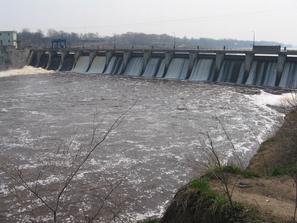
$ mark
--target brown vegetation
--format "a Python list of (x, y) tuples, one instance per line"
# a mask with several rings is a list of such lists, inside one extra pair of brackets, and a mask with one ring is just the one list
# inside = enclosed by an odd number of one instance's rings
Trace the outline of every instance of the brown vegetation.
[(264, 175), (270, 175), (275, 167), (291, 164), (296, 164), (297, 156), (297, 110), (294, 110), (286, 116), (284, 124), (281, 128), (275, 135), (275, 136), (263, 143), (260, 148), (258, 152), (252, 159), (250, 162), (249, 168), (259, 174)]

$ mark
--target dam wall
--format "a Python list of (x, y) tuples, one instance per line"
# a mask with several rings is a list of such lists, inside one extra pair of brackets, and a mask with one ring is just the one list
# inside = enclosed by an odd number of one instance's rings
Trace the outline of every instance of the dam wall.
[(2, 47), (4, 46), (0, 47), (0, 70), (5, 69), (14, 68), (20, 68), (28, 64), (28, 57), (30, 53), (30, 49), (16, 49), (12, 47)]
[(174, 80), (183, 80), (218, 83), (225, 83), (272, 88), (297, 89), (297, 51), (283, 49), (271, 49), (263, 48), (248, 50), (208, 50), (204, 49), (188, 50), (171, 50), (153, 49), (149, 50), (137, 49), (63, 49), (59, 50), (49, 49), (32, 49), (29, 56), (28, 64), (35, 67), (58, 71), (67, 71), (85, 74), (97, 74), (120, 75), (135, 77), (152, 78)]

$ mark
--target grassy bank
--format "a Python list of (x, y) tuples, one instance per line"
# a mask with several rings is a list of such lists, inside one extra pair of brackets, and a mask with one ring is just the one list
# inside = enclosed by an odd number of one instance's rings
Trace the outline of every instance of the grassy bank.
[[(274, 136), (262, 144), (258, 152), (250, 162), (249, 167), (245, 170), (232, 166), (224, 166), (211, 168), (202, 177), (195, 179), (178, 191), (173, 199), (170, 203), (161, 219), (147, 220), (147, 223), (217, 223), (276, 223), (289, 223), (296, 222), (293, 218), (295, 209), (296, 199), (297, 165), (297, 110), (291, 112), (286, 116), (284, 124)], [(221, 177), (229, 177), (227, 182), (232, 196), (232, 203), (229, 202), (226, 195), (226, 189), (222, 183)]]

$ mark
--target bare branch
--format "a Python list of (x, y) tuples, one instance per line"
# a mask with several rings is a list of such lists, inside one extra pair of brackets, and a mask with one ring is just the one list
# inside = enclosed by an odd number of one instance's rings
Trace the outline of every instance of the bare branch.
[(120, 182), (116, 183), (116, 185), (110, 189), (110, 190), (105, 196), (102, 200), (102, 202), (100, 206), (95, 213), (90, 219), (89, 217), (89, 221), (90, 223), (94, 221), (99, 215), (104, 207), (106, 202), (110, 197), (115, 190), (122, 184), (122, 181), (118, 181)]
[(221, 127), (227, 139), (230, 143), (232, 147), (233, 151), (233, 155), (237, 160), (237, 161), (241, 168), (245, 167), (244, 166), (241, 159), (240, 159), (238, 155), (234, 144), (231, 137), (230, 136), (221, 120), (220, 121), (219, 117), (215, 116), (216, 121), (217, 120)]
[[(134, 108), (137, 103), (137, 99), (132, 105), (115, 119), (104, 133), (101, 138), (100, 137), (96, 143), (96, 134), (98, 126), (95, 122), (96, 122), (96, 114), (94, 115), (92, 133), (91, 140), (87, 152), (82, 159), (78, 162), (77, 158), (80, 156), (82, 150), (82, 146), (73, 157), (71, 154), (72, 160), (71, 169), (69, 174), (65, 176), (60, 189), (59, 188), (57, 194), (54, 199), (49, 202), (47, 199), (40, 194), (38, 188), (39, 184), (38, 180), (42, 177), (43, 169), (40, 170), (37, 175), (35, 184), (32, 187), (31, 184), (27, 183), (24, 177), (21, 169), (15, 167), (15, 175), (11, 175), (12, 180), (18, 184), (22, 186), (28, 191), (48, 209), (53, 215), (53, 222), (56, 223), (57, 221), (57, 215), (60, 208), (60, 204), (63, 197), (67, 189), (70, 185), (72, 181), (79, 171), (88, 160), (95, 150), (99, 148), (106, 140), (111, 133), (120, 125), (126, 115)], [(107, 201), (111, 196), (114, 191), (121, 185), (121, 180), (111, 187), (111, 188), (108, 192), (104, 197), (101, 204), (97, 209), (94, 215), (91, 219), (96, 219), (102, 211), (105, 206)], [(66, 147), (62, 148), (62, 142), (58, 147), (56, 151), (57, 155), (61, 153), (65, 155), (68, 154), (75, 139), (73, 138), (67, 143)], [(55, 204), (52, 207), (51, 203)], [(56, 165), (53, 165), (55, 169)], [(51, 172), (55, 171), (53, 169)], [(51, 157), (48, 158), (51, 160)]]
[(54, 212), (54, 209), (49, 205), (47, 201), (38, 194), (35, 190), (30, 187), (24, 179), (22, 173), (23, 172), (19, 169), (17, 169), (17, 173), (18, 179), (13, 177), (14, 176), (12, 176), (16, 182), (18, 182), (25, 188), (30, 192), (46, 206), (50, 211)]
[(115, 120), (112, 124), (108, 129), (99, 142), (97, 142), (87, 154), (82, 161), (66, 179), (66, 180), (62, 188), (58, 194), (56, 201), (56, 204), (54, 210), (57, 211), (59, 207), (60, 200), (64, 192), (67, 188), (80, 169), (85, 163), (89, 158), (94, 151), (106, 140), (109, 135), (114, 129), (118, 127), (122, 120), (126, 115), (129, 112), (134, 108), (137, 102), (136, 100), (135, 103), (131, 106)]

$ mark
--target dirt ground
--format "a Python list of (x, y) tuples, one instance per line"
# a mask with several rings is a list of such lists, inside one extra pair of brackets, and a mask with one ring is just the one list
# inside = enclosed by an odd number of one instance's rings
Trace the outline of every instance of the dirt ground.
[[(243, 179), (232, 179), (231, 185), (234, 186), (233, 197), (234, 201), (235, 201), (253, 206), (258, 210), (265, 216), (271, 217), (277, 220), (291, 220), (294, 213), (294, 204), (295, 192), (293, 180), (288, 177), (274, 177), (272, 178), (265, 178)], [(222, 189), (220, 184), (216, 182), (213, 187), (222, 192)], [(240, 183), (248, 186), (245, 188), (239, 187)]]

